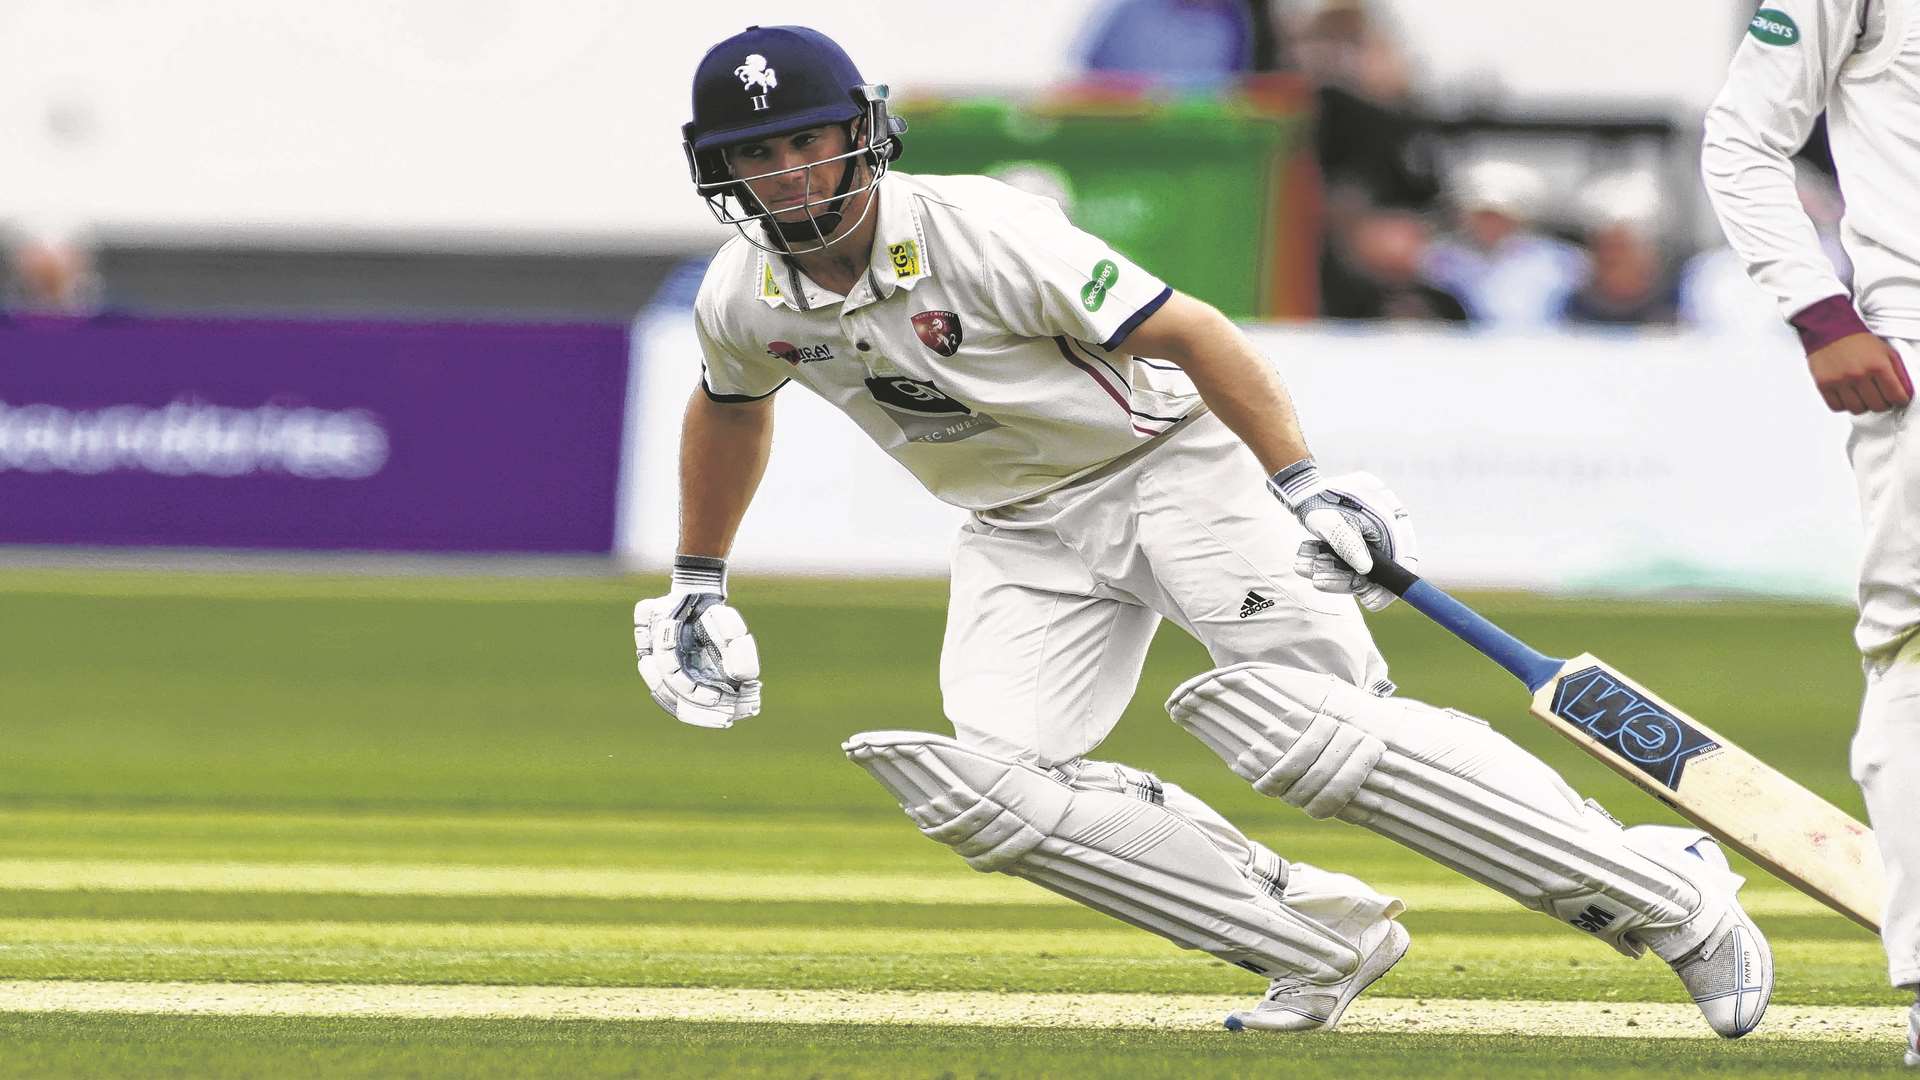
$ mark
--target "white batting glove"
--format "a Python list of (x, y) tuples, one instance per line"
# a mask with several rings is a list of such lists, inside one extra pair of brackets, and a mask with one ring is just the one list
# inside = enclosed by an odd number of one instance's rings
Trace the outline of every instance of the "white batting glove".
[(1397, 496), (1369, 472), (1353, 472), (1325, 480), (1311, 459), (1305, 459), (1272, 476), (1268, 488), (1290, 509), (1315, 539), (1302, 542), (1296, 553), (1295, 572), (1312, 580), (1314, 587), (1323, 592), (1350, 593), (1370, 611), (1380, 611), (1394, 602), (1395, 594), (1363, 576), (1374, 567), (1373, 549), (1378, 549), (1411, 571), (1419, 562), (1409, 513)]
[(666, 596), (643, 600), (634, 608), (634, 638), (638, 669), (658, 706), (684, 723), (707, 728), (725, 728), (760, 711), (760, 668), (757, 646), (738, 611), (725, 604), (725, 569), (723, 560), (682, 556), (676, 558), (671, 591)]

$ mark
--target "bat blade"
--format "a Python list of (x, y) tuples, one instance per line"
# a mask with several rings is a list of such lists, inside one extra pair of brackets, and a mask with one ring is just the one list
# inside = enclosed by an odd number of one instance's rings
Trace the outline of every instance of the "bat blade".
[(1519, 679), (1533, 694), (1532, 713), (1570, 740), (1768, 871), (1873, 932), (1880, 930), (1887, 892), (1884, 869), (1872, 830), (1589, 653), (1566, 662), (1539, 652), (1377, 550), (1370, 577)]
[(1589, 653), (1565, 662), (1559, 673), (1535, 690), (1531, 712), (1567, 738), (1765, 869), (1868, 929), (1880, 932), (1886, 895), (1885, 870), (1871, 829)]

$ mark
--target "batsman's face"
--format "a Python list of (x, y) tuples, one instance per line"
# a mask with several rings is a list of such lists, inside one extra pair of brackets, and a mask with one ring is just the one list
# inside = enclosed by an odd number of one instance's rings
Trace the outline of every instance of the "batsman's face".
[(840, 183), (843, 169), (860, 167), (842, 157), (852, 149), (845, 128), (830, 124), (728, 147), (725, 154), (733, 176), (745, 181), (757, 200), (781, 222), (800, 222), (808, 219), (807, 203), (818, 204), (829, 198)]

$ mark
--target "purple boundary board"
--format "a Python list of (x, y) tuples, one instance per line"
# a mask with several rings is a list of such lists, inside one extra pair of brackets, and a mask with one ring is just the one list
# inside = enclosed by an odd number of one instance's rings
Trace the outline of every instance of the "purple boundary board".
[(0, 544), (603, 554), (612, 550), (628, 368), (625, 326), (112, 318), (84, 320), (21, 318), (0, 321)]

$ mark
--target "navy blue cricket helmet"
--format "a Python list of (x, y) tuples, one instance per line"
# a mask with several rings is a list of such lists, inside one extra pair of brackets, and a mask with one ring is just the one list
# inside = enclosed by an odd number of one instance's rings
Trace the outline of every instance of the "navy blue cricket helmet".
[[(905, 121), (889, 113), (886, 86), (866, 83), (846, 51), (826, 35), (802, 26), (752, 27), (713, 46), (702, 58), (693, 77), (692, 120), (682, 126), (683, 145), (696, 189), (719, 221), (736, 226), (755, 245), (786, 253), (820, 250), (831, 244), (849, 198), (875, 186), (901, 152)], [(830, 191), (816, 200), (810, 191), (804, 204), (806, 221), (777, 222), (729, 168), (724, 148), (828, 124), (844, 124), (854, 145), (847, 153), (789, 171), (812, 171), (841, 161), (840, 175)], [(855, 189), (856, 162), (869, 165), (869, 180)], [(762, 223), (774, 248), (755, 239), (749, 225)]]

